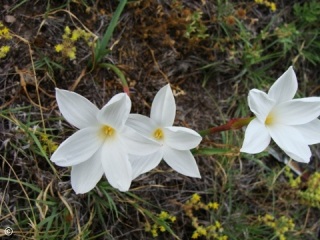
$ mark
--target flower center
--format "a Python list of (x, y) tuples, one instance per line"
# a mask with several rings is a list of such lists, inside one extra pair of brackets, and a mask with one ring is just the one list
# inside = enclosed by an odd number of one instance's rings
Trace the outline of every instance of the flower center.
[(164, 135), (162, 129), (159, 128), (155, 130), (153, 134), (154, 138), (157, 138), (155, 139), (159, 140), (163, 139)]
[(115, 133), (115, 129), (107, 125), (106, 125), (104, 126), (103, 126), (102, 130), (105, 136), (108, 137), (112, 137)]
[(265, 123), (266, 125), (270, 125), (274, 123), (274, 117), (272, 113), (269, 113), (267, 117), (266, 118)]

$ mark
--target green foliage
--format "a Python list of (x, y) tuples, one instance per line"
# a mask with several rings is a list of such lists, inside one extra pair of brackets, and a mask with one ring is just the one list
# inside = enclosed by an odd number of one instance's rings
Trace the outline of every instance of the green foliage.
[(320, 2), (316, 0), (311, 0), (313, 1), (309, 1), (302, 3), (295, 3), (293, 7), (295, 16), (299, 19), (299, 21), (313, 24), (319, 22), (320, 14)]
[(110, 52), (110, 50), (108, 47), (109, 42), (118, 23), (118, 21), (122, 12), (124, 8), (127, 3), (127, 0), (121, 0), (116, 10), (104, 35), (102, 39), (98, 39), (95, 47), (94, 50), (93, 62), (92, 63), (93, 68), (100, 63), (104, 56)]
[(200, 11), (196, 11), (191, 14), (191, 18), (190, 22), (187, 26), (186, 28), (185, 37), (190, 38), (194, 37), (198, 39), (205, 39), (209, 37), (208, 33), (207, 35), (206, 33), (207, 29), (205, 25), (203, 24), (201, 20), (202, 16), (203, 13)]

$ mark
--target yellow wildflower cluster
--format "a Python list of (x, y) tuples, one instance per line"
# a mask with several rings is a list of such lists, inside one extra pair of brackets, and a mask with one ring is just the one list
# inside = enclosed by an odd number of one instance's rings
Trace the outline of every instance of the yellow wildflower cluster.
[(206, 211), (213, 210), (218, 210), (219, 206), (219, 203), (215, 202), (210, 202), (206, 204), (201, 201), (201, 197), (196, 193), (191, 196), (191, 197), (183, 206), (183, 208), (187, 216), (191, 219), (192, 223), (192, 226), (196, 229), (193, 233), (191, 237), (192, 239), (196, 239), (200, 237), (205, 237), (206, 239), (223, 240), (227, 240), (228, 238), (227, 236), (223, 234), (224, 229), (223, 228), (220, 222), (216, 220), (212, 223), (208, 225), (205, 226), (200, 224), (198, 218), (194, 215), (194, 211), (199, 210), (201, 209)]
[[(0, 41), (2, 42), (4, 40), (10, 40), (12, 37), (10, 33), (8, 28), (4, 26), (2, 22), (0, 20)], [(4, 45), (0, 47), (0, 58), (4, 58), (8, 55), (7, 54), (10, 50), (10, 46), (6, 45)]]
[(267, 7), (273, 12), (276, 11), (277, 8), (275, 2), (271, 2), (267, 0), (254, 0), (255, 3), (266, 6)]
[(285, 233), (287, 233), (289, 231), (293, 231), (295, 226), (292, 219), (284, 216), (281, 216), (281, 217), (277, 219), (273, 216), (269, 214), (264, 215), (266, 216), (260, 217), (259, 215), (259, 221), (264, 223), (265, 225), (274, 229), (275, 233), (275, 234), (279, 239), (280, 240), (286, 240)]
[(76, 47), (75, 45), (78, 40), (82, 39), (90, 46), (94, 43), (90, 40), (92, 36), (91, 34), (81, 29), (76, 29), (71, 31), (71, 30), (67, 25), (64, 30), (64, 32), (63, 37), (62, 35), (63, 40), (61, 44), (57, 44), (55, 47), (56, 52), (61, 52), (64, 57), (68, 57), (71, 61), (72, 60), (76, 58)]
[(58, 144), (50, 139), (48, 135), (44, 133), (40, 133), (40, 138), (42, 143), (42, 147), (45, 152), (52, 153), (58, 148)]
[(153, 224), (152, 227), (148, 221), (145, 225), (145, 231), (151, 233), (153, 237), (157, 237), (159, 233), (159, 231), (161, 232), (165, 232), (166, 230), (165, 224), (169, 224), (167, 223), (170, 222), (172, 223), (176, 221), (176, 217), (171, 215), (167, 212), (166, 211), (162, 211), (157, 215), (158, 221), (158, 222)]
[(284, 175), (289, 179), (289, 183), (291, 187), (296, 189), (297, 188), (298, 188), (301, 183), (301, 178), (299, 175), (296, 179), (294, 176), (294, 175), (291, 170), (287, 165), (285, 168)]
[(314, 207), (316, 207), (320, 209), (320, 172), (315, 172), (309, 179), (307, 183), (307, 189), (304, 191), (299, 191), (298, 194), (302, 203), (309, 206)]

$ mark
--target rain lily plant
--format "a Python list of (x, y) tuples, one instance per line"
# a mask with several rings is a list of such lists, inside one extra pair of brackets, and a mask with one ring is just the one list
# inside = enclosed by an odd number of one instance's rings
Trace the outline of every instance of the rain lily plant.
[(133, 179), (141, 174), (149, 171), (157, 166), (162, 159), (172, 168), (178, 172), (187, 176), (196, 177), (200, 178), (199, 170), (194, 158), (189, 149), (196, 148), (203, 138), (198, 133), (190, 129), (183, 127), (179, 127), (173, 126), (176, 110), (175, 100), (169, 84), (159, 90), (153, 101), (151, 109), (150, 118), (139, 114), (130, 114), (126, 124), (141, 134), (159, 143), (157, 151), (151, 154), (143, 156), (130, 156), (130, 161), (132, 165)]
[(270, 87), (268, 93), (255, 89), (250, 90), (248, 97), (248, 105), (256, 117), (249, 124), (246, 130), (243, 145), (240, 151), (252, 154), (258, 153), (266, 149), (270, 142), (271, 138), (288, 156), (297, 161), (306, 163), (310, 162), (311, 152), (308, 145), (315, 144), (320, 142), (320, 121), (318, 117), (320, 114), (320, 97), (313, 97), (294, 99), (293, 98), (296, 93), (298, 85), (296, 76), (292, 66)]
[[(71, 166), (71, 184), (76, 193), (85, 193), (93, 189), (104, 173), (112, 186), (122, 191), (127, 191), (133, 179), (142, 174), (158, 166), (162, 159), (172, 168), (176, 171), (187, 176), (200, 178), (199, 170), (193, 155), (190, 150), (198, 146), (203, 138), (196, 132), (188, 128), (173, 126), (176, 112), (175, 100), (169, 84), (160, 89), (153, 101), (151, 109), (150, 118), (139, 114), (130, 114), (131, 102), (126, 93), (116, 94), (100, 111), (95, 105), (85, 98), (75, 93), (64, 90), (56, 89), (56, 97), (59, 108), (62, 114), (68, 122), (78, 128), (79, 130), (64, 141), (54, 153), (50, 159), (59, 166)], [(250, 90), (248, 97), (248, 104), (255, 117), (232, 119), (226, 124), (202, 131), (202, 135), (240, 128), (247, 125), (244, 141), (240, 151), (252, 154), (258, 153), (266, 149), (272, 139), (288, 156), (297, 161), (306, 163), (310, 161), (311, 153), (309, 145), (320, 143), (320, 121), (318, 117), (320, 113), (320, 97), (293, 99), (298, 87), (297, 79), (294, 71), (291, 66), (270, 88), (268, 93), (255, 89)]]
[(104, 173), (110, 184), (121, 191), (128, 191), (132, 180), (132, 169), (129, 160), (129, 154), (139, 155), (152, 153), (157, 150), (158, 144), (145, 138), (132, 129), (126, 126), (125, 123), (129, 115), (131, 107), (131, 102), (126, 93), (120, 93), (115, 95), (100, 111), (95, 105), (85, 98), (76, 93), (64, 90), (56, 89), (56, 98), (60, 111), (68, 122), (79, 129), (79, 130), (65, 140), (53, 154), (51, 159), (56, 165), (64, 167), (72, 166), (71, 175), (71, 184), (76, 193), (85, 193), (93, 189)]

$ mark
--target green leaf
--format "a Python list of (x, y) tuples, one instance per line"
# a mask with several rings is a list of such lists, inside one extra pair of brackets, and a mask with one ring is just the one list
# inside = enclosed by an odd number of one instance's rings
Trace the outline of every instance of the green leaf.
[(115, 28), (117, 26), (119, 18), (127, 2), (127, 0), (120, 0), (120, 1), (108, 27), (102, 39), (98, 41), (94, 50), (94, 57), (93, 67), (95, 67), (101, 60), (105, 55), (109, 53), (109, 49), (107, 49), (107, 47), (112, 36)]

